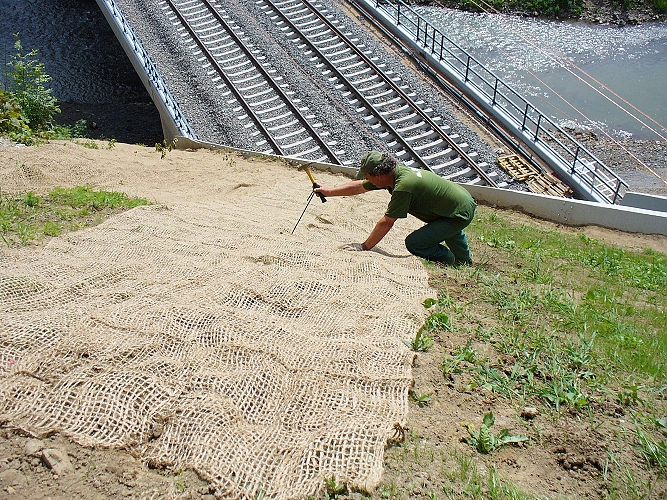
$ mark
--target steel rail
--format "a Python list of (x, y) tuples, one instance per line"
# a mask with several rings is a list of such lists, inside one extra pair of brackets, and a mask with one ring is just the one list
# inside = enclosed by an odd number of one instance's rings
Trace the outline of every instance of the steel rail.
[[(299, 119), (300, 123), (334, 164), (343, 165), (335, 153), (310, 124), (308, 120), (284, 93), (275, 81), (224, 19), (208, 0), (200, 0), (206, 7), (220, 25), (234, 41), (254, 67), (265, 79), (272, 89), (282, 100), (293, 114)], [(225, 71), (208, 49), (206, 45), (200, 38), (191, 24), (180, 11), (173, 0), (165, 0), (204, 55), (224, 81), (258, 129), (271, 145), (276, 153), (282, 156), (287, 156), (281, 146), (274, 138), (262, 121), (233, 82), (227, 75)]]
[[(340, 39), (369, 67), (374, 71), (393, 92), (407, 103), (417, 115), (457, 153), (460, 158), (474, 170), (484, 182), (493, 187), (498, 187), (497, 183), (436, 123), (421, 107), (374, 63), (368, 56), (349, 40), (347, 36), (312, 5), (309, 0), (300, 0), (307, 9), (313, 14), (335, 35)], [(332, 61), (316, 46), (308, 38), (280, 9), (273, 4), (273, 0), (263, 0), (272, 4), (275, 10), (306, 43), (310, 49), (316, 53), (355, 95), (368, 108), (408, 151), (422, 168), (433, 171), (427, 163), (381, 114), (371, 102), (358, 91), (349, 79), (338, 70)]]

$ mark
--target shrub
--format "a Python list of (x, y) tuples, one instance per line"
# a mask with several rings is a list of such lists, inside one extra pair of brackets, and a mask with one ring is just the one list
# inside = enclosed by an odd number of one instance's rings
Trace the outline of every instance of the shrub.
[(17, 51), (8, 64), (12, 69), (6, 73), (9, 78), (9, 93), (21, 109), (21, 115), (24, 121), (34, 131), (50, 129), (55, 114), (60, 113), (60, 109), (57, 105), (57, 101), (51, 94), (52, 90), (44, 87), (52, 78), (44, 71), (44, 64), (40, 62), (36, 58), (38, 51), (35, 49), (24, 55), (21, 41), (17, 39), (14, 46)]
[(657, 13), (667, 13), (667, 0), (653, 0), (654, 7)]
[(0, 135), (6, 135), (15, 138), (20, 138), (26, 135), (30, 136), (30, 129), (22, 115), (22, 110), (19, 104), (13, 100), (11, 95), (4, 91), (0, 91)]

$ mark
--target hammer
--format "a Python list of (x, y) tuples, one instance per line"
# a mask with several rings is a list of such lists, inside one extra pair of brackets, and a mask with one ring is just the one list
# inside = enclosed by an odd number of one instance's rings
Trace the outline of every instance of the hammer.
[[(313, 189), (320, 187), (320, 186), (315, 180), (309, 168), (307, 168), (315, 162), (310, 162), (305, 164), (298, 167), (298, 170), (304, 170), (307, 174), (312, 184)], [(325, 197), (322, 193), (317, 193), (317, 196), (321, 198), (322, 203), (326, 202), (327, 201)]]

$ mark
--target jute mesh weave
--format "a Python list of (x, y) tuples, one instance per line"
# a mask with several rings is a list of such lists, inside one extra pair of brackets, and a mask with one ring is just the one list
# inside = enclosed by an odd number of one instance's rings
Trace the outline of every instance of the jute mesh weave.
[(363, 241), (380, 212), (355, 218), (342, 213), (338, 225), (315, 213), (320, 208), (313, 205), (294, 235), (290, 233), (303, 204), (263, 195), (213, 203), (140, 207), (117, 216), (96, 227), (51, 240), (44, 249), (4, 254), (0, 267), (0, 418), (35, 435), (60, 431), (83, 445), (126, 448), (152, 464), (194, 469), (213, 482), (221, 496), (244, 498), (299, 498), (318, 492), (326, 476), (371, 490), (380, 480), (384, 449), (396, 423), (405, 423), (413, 357), (402, 341), (411, 338), (424, 319), (423, 300), (430, 294), (422, 264), (405, 253), (401, 229), (383, 244), (384, 252), (352, 252), (337, 248), (342, 242)]

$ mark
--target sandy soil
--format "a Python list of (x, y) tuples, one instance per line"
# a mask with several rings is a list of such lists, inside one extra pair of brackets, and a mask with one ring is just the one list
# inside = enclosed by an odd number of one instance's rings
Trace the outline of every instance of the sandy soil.
[[(102, 189), (121, 191), (165, 204), (221, 199), (226, 196), (221, 177), (238, 177), (238, 185), (257, 184), (271, 185), (274, 175), (289, 176), (295, 184), (304, 183), (304, 201), (310, 188), (304, 173), (271, 161), (203, 150), (169, 152), (163, 160), (154, 148), (119, 143), (109, 150), (107, 142), (97, 141), (99, 149), (89, 149), (77, 142), (58, 142), (35, 147), (18, 147), (0, 142), (0, 163), (11, 175), (4, 176), (1, 187), (4, 192), (34, 191), (41, 194), (56, 186), (90, 185)], [(208, 485), (193, 472), (151, 468), (122, 450), (93, 449), (80, 446), (59, 435), (44, 437), (38, 440), (12, 427), (11, 422), (0, 422), (0, 497), (13, 499), (122, 498), (212, 498)], [(554, 424), (541, 417), (537, 421), (543, 428), (543, 437), (550, 447), (533, 447), (531, 454), (517, 453), (510, 447), (498, 455), (496, 466), (522, 489), (544, 496), (574, 498), (604, 498), (605, 491), (597, 490), (605, 456), (601, 442), (613, 447), (613, 427), (604, 425), (595, 429), (595, 440), (590, 439), (590, 423), (574, 419), (563, 419)], [(386, 478), (418, 499), (438, 487), (430, 482), (437, 463), (427, 457), (459, 442), (465, 432), (460, 422), (480, 413), (480, 404), (484, 410), (494, 409), (499, 427), (511, 424), (515, 409), (492, 398), (481, 400), (477, 396), (457, 391), (453, 384), (442, 380), (438, 350), (418, 356), (415, 367), (415, 387), (421, 391), (437, 393), (433, 403), (423, 408), (413, 403), (407, 426), (413, 434), (423, 438), (419, 446), (413, 441), (414, 454), (423, 453), (423, 467), (419, 470), (406, 470), (400, 466), (400, 456), (407, 448), (390, 448), (386, 463)], [(600, 228), (579, 228), (594, 238), (630, 248), (650, 247), (667, 254), (667, 238), (627, 234)], [(41, 457), (44, 449), (56, 450), (72, 465), (61, 470), (50, 468)], [(574, 231), (548, 222), (534, 220), (518, 212), (503, 214), (527, 224), (565, 231)], [(317, 172), (317, 181), (326, 185), (334, 185), (347, 180), (344, 176)], [(463, 340), (453, 336), (436, 339), (442, 349), (452, 348)], [(623, 419), (622, 409), (610, 402), (607, 414), (610, 420)], [(460, 280), (454, 292), (466, 298), (465, 280)], [(492, 250), (478, 244), (480, 248), (473, 248), (479, 259)], [(632, 460), (632, 450), (614, 450), (618, 456)], [(11, 251), (32, 252), (34, 246)], [(667, 492), (660, 490), (655, 498), (662, 498)]]

